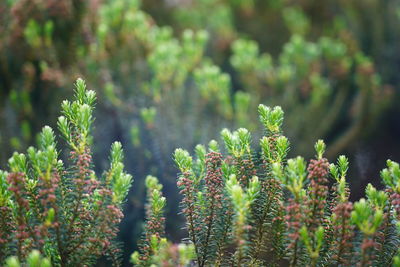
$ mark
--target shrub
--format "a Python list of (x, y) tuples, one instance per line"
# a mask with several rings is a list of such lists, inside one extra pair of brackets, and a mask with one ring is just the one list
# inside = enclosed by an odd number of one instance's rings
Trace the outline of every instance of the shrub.
[[(391, 48), (396, 44), (397, 4), (392, 0), (383, 2), (375, 0), (366, 3), (329, 1), (316, 5), (311, 1), (249, 1), (243, 0), (221, 1), (143, 1), (137, 0), (69, 1), (38, 0), (28, 5), (26, 0), (10, 0), (1, 2), (0, 51), (0, 145), (5, 153), (0, 153), (0, 164), (4, 162), (9, 150), (20, 150), (34, 140), (33, 134), (42, 126), (42, 117), (51, 116), (54, 99), (67, 93), (70, 79), (78, 73), (85, 74), (88, 83), (99, 89), (99, 97), (107, 99), (99, 107), (103, 119), (97, 123), (99, 135), (117, 137), (125, 144), (131, 141), (129, 160), (134, 161), (137, 172), (158, 174), (162, 182), (174, 175), (171, 165), (165, 163), (177, 144), (187, 149), (216, 136), (219, 127), (245, 127), (255, 131), (256, 117), (251, 107), (261, 102), (270, 105), (283, 105), (290, 127), (285, 129), (296, 151), (307, 157), (312, 154), (311, 145), (317, 137), (325, 138), (331, 148), (326, 153), (333, 156), (362, 136), (368, 126), (379, 121), (379, 116), (388, 102), (388, 87), (384, 87), (376, 70), (381, 71), (384, 76), (383, 82), (397, 82), (395, 49)], [(101, 157), (106, 154), (103, 146), (94, 146), (94, 153)], [(380, 49), (381, 40), (387, 40), (387, 49)], [(159, 11), (162, 4), (168, 4), (168, 12)], [(132, 212), (131, 223), (141, 215)], [(392, 62), (382, 71), (382, 62), (386, 62)], [(164, 19), (156, 16), (157, 11), (168, 18)], [(381, 10), (391, 9), (389, 17)], [(366, 32), (374, 34), (371, 40)], [(137, 191), (143, 191), (138, 182)], [(252, 136), (257, 137), (261, 134), (254, 132)], [(131, 197), (141, 198), (141, 193)], [(370, 19), (378, 16), (382, 19)]]
[[(334, 157), (354, 142), (362, 131), (373, 125), (373, 118), (377, 118), (387, 105), (389, 95), (387, 91), (382, 90), (381, 78), (374, 70), (374, 63), (360, 51), (352, 51), (348, 45), (339, 39), (324, 36), (315, 42), (309, 42), (302, 35), (294, 34), (288, 42), (284, 44), (282, 51), (276, 60), (268, 53), (260, 53), (258, 44), (253, 41), (238, 39), (232, 45), (233, 54), (231, 58), (231, 63), (238, 73), (239, 78), (249, 97), (248, 106), (250, 107), (262, 102), (271, 106), (280, 105), (286, 112), (286, 118), (289, 127), (285, 128), (287, 135), (295, 145), (294, 151), (308, 157), (312, 155), (311, 146), (316, 139), (334, 136), (327, 153), (329, 158)], [(238, 121), (244, 126), (249, 127), (255, 124), (249, 117), (255, 115), (253, 111), (242, 112), (244, 118)], [(347, 127), (335, 127), (345, 122)]]
[[(282, 106), (286, 111), (290, 127), (285, 130), (299, 153), (310, 155), (312, 140), (318, 137), (336, 141), (331, 155), (335, 155), (359, 136), (365, 127), (376, 121), (387, 101), (386, 93), (374, 68), (374, 62), (363, 54), (356, 44), (337, 33), (333, 24), (334, 20), (329, 18), (328, 29), (324, 33), (308, 18), (310, 3), (303, 1), (295, 5), (284, 1), (266, 4), (240, 0), (230, 1), (173, 1), (169, 4), (172, 12), (165, 12), (170, 26), (160, 26), (163, 19), (151, 13), (153, 3), (160, 10), (160, 1), (121, 0), (109, 1), (70, 1), (53, 3), (49, 0), (40, 0), (26, 8), (25, 0), (3, 2), (0, 7), (4, 14), (0, 31), (4, 45), (0, 47), (1, 81), (0, 112), (11, 116), (3, 116), (4, 126), (0, 125), (1, 131), (0, 141), (5, 150), (21, 149), (32, 142), (34, 132), (41, 127), (41, 118), (52, 114), (52, 100), (68, 93), (66, 85), (77, 72), (86, 76), (89, 84), (99, 89), (99, 96), (109, 99), (100, 108), (110, 120), (104, 120), (98, 126), (114, 130), (110, 133), (132, 141), (136, 154), (142, 154), (134, 160), (146, 168), (158, 168), (161, 172), (172, 174), (163, 161), (177, 145), (189, 148), (199, 142), (205, 142), (216, 135), (216, 125), (227, 127), (246, 127), (251, 130), (256, 124), (250, 107), (259, 103)], [(325, 10), (331, 5), (336, 6), (338, 20), (343, 16), (357, 11), (354, 1), (347, 5), (330, 3), (321, 5)], [(248, 28), (247, 21), (252, 24), (268, 25), (278, 40), (257, 27), (255, 33)], [(241, 39), (249, 35), (258, 41), (266, 36), (269, 43)], [(305, 129), (319, 128), (312, 132), (301, 131), (303, 123), (311, 124)], [(340, 133), (332, 131), (332, 126), (341, 129)], [(229, 67), (229, 49), (233, 53)], [(116, 127), (109, 127), (108, 121), (113, 122)], [(319, 38), (312, 35), (314, 27)], [(114, 111), (109, 113), (110, 103)], [(325, 123), (319, 123), (323, 116)], [(99, 154), (105, 153), (99, 148)]]
[[(386, 169), (382, 170), (381, 175), (385, 188), (382, 192), (369, 184), (366, 189), (366, 198), (353, 203), (349, 199), (349, 190), (346, 179), (349, 164), (346, 156), (340, 156), (335, 165), (324, 158), (325, 144), (321, 139), (315, 145), (315, 157), (307, 163), (302, 157), (286, 159), (290, 141), (282, 134), (281, 127), (284, 113), (280, 107), (270, 108), (260, 104), (258, 112), (266, 134), (260, 140), (261, 151), (257, 153), (251, 147), (251, 136), (248, 130), (241, 128), (234, 132), (224, 129), (221, 133), (225, 146), (225, 154), (216, 141), (210, 141), (208, 149), (202, 145), (196, 146), (194, 158), (184, 149), (177, 149), (174, 154), (174, 160), (180, 171), (177, 183), (182, 196), (181, 211), (185, 217), (188, 236), (183, 243), (192, 247), (192, 262), (199, 266), (382, 266), (400, 262), (396, 255), (399, 248), (399, 233), (397, 229), (400, 212), (399, 204), (400, 174), (399, 164), (388, 160)], [(154, 220), (154, 214), (160, 214), (162, 206), (155, 199), (161, 199), (161, 188), (153, 177), (147, 179), (148, 195), (147, 221), (144, 234), (146, 243), (139, 252), (132, 255), (133, 262), (140, 266), (162, 265), (168, 263), (165, 259), (165, 251), (158, 248), (167, 246), (163, 227), (150, 227), (164, 221), (159, 219)]]
[[(169, 191), (176, 171), (167, 162), (177, 145), (190, 150), (198, 143), (204, 143), (217, 136), (220, 127), (247, 127), (257, 139), (262, 133), (256, 130), (257, 120), (252, 106), (262, 103), (272, 106), (281, 105), (285, 110), (289, 126), (284, 130), (295, 146), (295, 152), (307, 157), (312, 154), (311, 144), (318, 138), (324, 138), (330, 145), (329, 156), (334, 156), (367, 131), (367, 127), (376, 122), (387, 103), (387, 95), (371, 60), (342, 38), (325, 34), (318, 38), (305, 34), (303, 30), (286, 31), (284, 22), (280, 19), (273, 23), (267, 23), (274, 37), (268, 43), (251, 41), (248, 36), (258, 41), (266, 36), (264, 29), (255, 34), (242, 26), (248, 20), (266, 24), (262, 18), (282, 17), (283, 7), (256, 3), (248, 5), (249, 1), (192, 1), (183, 1), (187, 5), (176, 5), (170, 15), (188, 15), (186, 19), (165, 24), (149, 11), (150, 0), (59, 1), (47, 0), (36, 1), (26, 8), (26, 0), (3, 1), (0, 5), (2, 25), (0, 31), (3, 44), (0, 48), (0, 70), (0, 145), (5, 153), (0, 153), (0, 164), (6, 164), (6, 159), (13, 150), (22, 151), (33, 142), (36, 133), (57, 110), (51, 105), (70, 93), (68, 85), (77, 74), (85, 76), (89, 85), (97, 89), (98, 97), (102, 99), (97, 111), (102, 119), (95, 122), (95, 136), (109, 142), (118, 138), (127, 150), (126, 156), (139, 176), (157, 175)], [(126, 243), (133, 244), (128, 238), (134, 223), (142, 220), (140, 212), (131, 212), (121, 229)], [(286, 15), (294, 26), (308, 25), (307, 17), (299, 8)], [(94, 144), (93, 153), (101, 168), (106, 168), (108, 148)], [(137, 211), (143, 198), (144, 186), (141, 178), (136, 185), (132, 210)], [(242, 15), (250, 10), (256, 14), (252, 19)], [(168, 211), (174, 215), (176, 206)], [(156, 1), (158, 10), (161, 1)]]
[[(311, 144), (318, 138), (326, 138), (335, 144), (331, 146), (330, 156), (335, 156), (357, 138), (380, 114), (387, 104), (389, 90), (383, 90), (381, 80), (371, 59), (337, 36), (324, 35), (319, 38), (311, 38), (296, 31), (284, 41), (278, 52), (265, 53), (270, 50), (254, 41), (241, 38), (238, 30), (229, 39), (225, 60), (231, 66), (221, 66), (210, 48), (219, 37), (224, 36), (222, 28), (229, 28), (228, 33), (234, 30), (234, 24), (217, 15), (221, 21), (215, 25), (209, 25), (202, 19), (196, 20), (195, 13), (205, 18), (212, 16), (206, 10), (224, 10), (233, 16), (233, 4), (217, 1), (198, 1), (178, 5), (173, 9), (183, 9), (189, 20), (209, 26), (205, 30), (197, 24), (196, 31), (185, 29), (180, 32), (168, 26), (160, 26), (154, 23), (152, 17), (145, 13), (139, 5), (129, 7), (119, 21), (120, 31), (107, 25), (122, 5), (119, 1), (103, 6), (102, 18), (104, 31), (98, 31), (98, 37), (111, 52), (104, 51), (99, 59), (110, 66), (103, 71), (108, 73), (107, 97), (118, 109), (118, 119), (122, 128), (131, 127), (132, 142), (140, 151), (149, 150), (152, 160), (156, 160), (162, 172), (168, 169), (160, 158), (167, 158), (176, 146), (190, 148), (199, 142), (205, 142), (217, 134), (216, 125), (245, 127), (254, 131), (256, 122), (251, 106), (263, 103), (272, 106), (279, 104), (285, 109), (290, 126), (285, 130), (295, 145), (296, 153), (312, 155)], [(121, 52), (114, 40), (125, 39), (125, 47), (135, 47), (144, 53), (129, 52), (141, 65), (127, 65), (125, 70), (120, 70), (113, 60)], [(299, 8), (286, 13), (288, 17), (306, 16)], [(120, 79), (120, 74), (127, 69), (134, 74), (128, 79)], [(131, 27), (136, 30), (126, 39)], [(137, 88), (132, 89), (133, 76)], [(249, 1), (237, 1), (250, 6)], [(95, 52), (90, 58), (99, 57)], [(215, 27), (219, 28), (216, 35)]]
[[(92, 265), (101, 255), (108, 255), (115, 265), (119, 264), (118, 247), (114, 240), (118, 230), (118, 224), (123, 216), (121, 208), (132, 182), (132, 177), (124, 171), (122, 146), (118, 141), (112, 144), (110, 155), (110, 168), (99, 176), (93, 170), (91, 147), (92, 143), (91, 128), (94, 119), (92, 115), (96, 98), (94, 91), (87, 90), (83, 79), (77, 79), (75, 86), (75, 100), (62, 102), (62, 115), (58, 119), (58, 129), (69, 148), (68, 163), (60, 159), (64, 154), (58, 150), (54, 131), (46, 125), (40, 134), (37, 148), (29, 147), (26, 154), (16, 153), (9, 159), (9, 170), (0, 172), (0, 263), (13, 254), (18, 256), (6, 260), (9, 266), (27, 261), (28, 267), (33, 258), (39, 258), (38, 253), (42, 253), (56, 266), (77, 266)], [(48, 266), (46, 262), (33, 266)]]
[(79, 60), (79, 52), (82, 46), (85, 21), (85, 15), (88, 15), (90, 10), (87, 6), (86, 1), (74, 0), (58, 1), (40, 0), (35, 2), (22, 0), (0, 2), (1, 21), (0, 34), (1, 44), (0, 51), (0, 113), (2, 122), (0, 126), (0, 141), (2, 149), (5, 153), (0, 156), (1, 164), (6, 164), (8, 155), (14, 150), (21, 151), (34, 142), (35, 133), (39, 131), (44, 123), (49, 123), (49, 119), (58, 111), (57, 103), (63, 99), (67, 92), (72, 92), (69, 88), (74, 78), (70, 78), (71, 71)]
[[(147, 190), (146, 218), (143, 237), (139, 244), (139, 251), (132, 254), (131, 260), (136, 266), (185, 266), (195, 264), (199, 266), (263, 266), (267, 265), (312, 266), (332, 265), (349, 266), (378, 266), (392, 264), (399, 267), (400, 259), (397, 255), (399, 249), (400, 189), (400, 165), (389, 160), (381, 175), (385, 190), (378, 190), (369, 183), (365, 191), (366, 197), (353, 204), (349, 199), (349, 190), (346, 179), (349, 164), (346, 156), (340, 156), (335, 165), (324, 158), (325, 144), (321, 139), (315, 145), (315, 157), (307, 163), (302, 157), (285, 159), (290, 146), (288, 139), (282, 134), (283, 112), (280, 107), (270, 108), (260, 104), (258, 110), (265, 132), (259, 143), (261, 150), (258, 154), (252, 147), (251, 133), (243, 127), (233, 132), (227, 129), (222, 130), (221, 135), (225, 146), (223, 150), (214, 139), (206, 146), (196, 145), (194, 158), (184, 149), (175, 149), (174, 160), (180, 171), (177, 183), (182, 196), (181, 211), (185, 218), (188, 237), (182, 244), (173, 244), (166, 239), (164, 211), (167, 199), (162, 195), (162, 186), (156, 177), (148, 176), (145, 182)], [(121, 207), (133, 178), (124, 172), (122, 147), (117, 141), (111, 146), (110, 167), (100, 178), (93, 170), (90, 148), (92, 141), (90, 131), (93, 120), (92, 114), (96, 97), (94, 91), (87, 91), (83, 80), (77, 79), (74, 102), (62, 102), (62, 115), (58, 120), (58, 127), (70, 150), (69, 157), (70, 167), (66, 167), (56, 146), (55, 135), (50, 127), (44, 126), (36, 148), (30, 147), (26, 154), (15, 153), (9, 161), (9, 171), (0, 171), (0, 234), (1, 262), (9, 267), (28, 266), (63, 266), (92, 265), (99, 256), (108, 255), (115, 266), (119, 265), (118, 248), (114, 240), (121, 217)]]

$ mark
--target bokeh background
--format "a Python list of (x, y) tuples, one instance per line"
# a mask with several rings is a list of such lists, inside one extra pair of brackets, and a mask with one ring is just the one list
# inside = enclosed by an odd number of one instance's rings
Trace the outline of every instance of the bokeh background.
[(72, 97), (74, 80), (78, 77), (85, 79), (89, 88), (97, 92), (98, 99), (95, 122), (93, 152), (98, 173), (106, 168), (108, 150), (112, 141), (120, 140), (125, 148), (127, 169), (136, 178), (125, 208), (125, 218), (121, 225), (120, 237), (127, 260), (140, 236), (143, 217), (144, 179), (148, 174), (158, 176), (164, 186), (164, 192), (168, 199), (167, 220), (168, 237), (177, 242), (182, 236), (182, 218), (177, 215), (179, 198), (175, 184), (176, 170), (170, 157), (176, 146), (191, 150), (198, 143), (206, 144), (212, 139), (218, 140), (221, 128), (245, 127), (253, 131), (254, 146), (262, 133), (258, 122), (257, 107), (259, 103), (282, 106), (285, 112), (285, 133), (292, 143), (291, 156), (301, 154), (307, 158), (313, 156), (313, 143), (322, 137), (328, 145), (327, 157), (332, 161), (340, 154), (346, 154), (352, 162), (349, 178), (353, 200), (361, 197), (368, 181), (379, 187), (379, 170), (383, 168), (387, 158), (400, 162), (400, 0), (390, 0), (182, 0), (1, 0), (0, 5), (0, 168), (4, 168), (13, 151), (22, 151), (35, 142), (36, 134), (45, 125), (55, 126), (61, 100)]

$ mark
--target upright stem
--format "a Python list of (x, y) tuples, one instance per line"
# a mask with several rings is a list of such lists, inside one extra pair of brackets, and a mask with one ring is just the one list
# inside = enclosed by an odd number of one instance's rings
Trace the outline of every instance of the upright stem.
[(290, 265), (291, 267), (295, 267), (297, 263), (297, 254), (298, 240), (295, 241), (294, 250), (293, 257)]
[(244, 241), (242, 238), (243, 234), (243, 230), (241, 227), (241, 230), (239, 230), (238, 236), (240, 236), (238, 248), (237, 265), (239, 267), (243, 266), (242, 265), (243, 257), (243, 246), (242, 242)]
[(204, 250), (201, 264), (199, 265), (202, 267), (205, 265), (206, 260), (208, 252), (208, 245), (211, 234), (214, 216), (214, 201), (212, 201), (212, 203), (210, 215), (210, 221), (208, 225), (207, 226), (207, 232), (205, 241), (204, 246)]
[(256, 246), (254, 252), (254, 256), (257, 260), (261, 251), (261, 245), (264, 238), (264, 233), (263, 224), (265, 220), (270, 209), (271, 203), (271, 201), (268, 201), (267, 207), (263, 210), (263, 214), (261, 218), (261, 220), (259, 220), (257, 227), (257, 233), (258, 233), (257, 237), (257, 241)]
[(189, 212), (188, 216), (189, 222), (189, 235), (194, 246), (198, 264), (200, 265), (201, 262), (200, 259), (199, 251), (196, 238), (194, 226), (194, 221), (192, 212)]
[(337, 262), (338, 266), (343, 263), (342, 257), (343, 249), (344, 251), (343, 243), (345, 232), (345, 227), (344, 227), (346, 222), (344, 216), (342, 216), (342, 226), (340, 239), (339, 244), (338, 254), (337, 257)]

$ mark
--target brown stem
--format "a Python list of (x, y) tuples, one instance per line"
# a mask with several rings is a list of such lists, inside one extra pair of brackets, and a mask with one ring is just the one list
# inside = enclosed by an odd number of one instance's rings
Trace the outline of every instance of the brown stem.
[(74, 208), (72, 215), (73, 216), (70, 222), (69, 223), (69, 227), (67, 231), (67, 236), (69, 236), (71, 234), (73, 226), (74, 226), (75, 221), (78, 217), (78, 210), (80, 207), (81, 202), (83, 193), (83, 189), (84, 188), (80, 187), (78, 193), (78, 195), (75, 207)]

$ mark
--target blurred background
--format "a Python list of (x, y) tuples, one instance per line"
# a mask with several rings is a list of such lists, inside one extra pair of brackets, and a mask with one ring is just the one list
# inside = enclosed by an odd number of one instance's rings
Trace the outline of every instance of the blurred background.
[(262, 133), (257, 114), (257, 104), (281, 105), (285, 112), (284, 129), (292, 144), (291, 157), (300, 154), (308, 158), (314, 155), (313, 143), (322, 137), (328, 145), (327, 157), (332, 161), (340, 154), (346, 154), (352, 162), (349, 178), (353, 200), (361, 197), (368, 181), (379, 187), (379, 170), (384, 168), (386, 159), (400, 161), (400, 49), (400, 0), (268, 0), (1, 0), (0, 6), (0, 169), (4, 168), (13, 151), (22, 151), (35, 143), (36, 135), (45, 124), (55, 127), (61, 101), (73, 96), (73, 83), (78, 76), (84, 78), (89, 88), (96, 91), (98, 97), (94, 135), (93, 153), (98, 173), (106, 168), (108, 151), (113, 140), (123, 142), (126, 153), (125, 163), (135, 179), (125, 210), (125, 218), (121, 225), (120, 235), (126, 259), (135, 248), (143, 220), (144, 179), (149, 173), (160, 178), (168, 200), (167, 219), (168, 237), (174, 241), (182, 239), (182, 218), (177, 215), (179, 199), (175, 183), (177, 171), (171, 159), (173, 150), (178, 146), (191, 150), (198, 143), (206, 144), (212, 139), (220, 140), (219, 134), (222, 128), (246, 127), (252, 131), (255, 148)]

